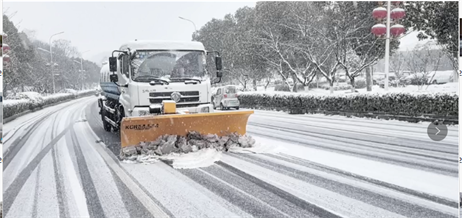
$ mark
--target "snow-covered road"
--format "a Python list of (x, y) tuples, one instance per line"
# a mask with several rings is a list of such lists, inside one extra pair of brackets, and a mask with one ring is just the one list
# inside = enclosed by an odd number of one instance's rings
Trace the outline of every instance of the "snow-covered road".
[(432, 142), (427, 135), (427, 124), (414, 124), (395, 121), (372, 120), (319, 115), (288, 115), (280, 112), (256, 111), (249, 120), (248, 131), (260, 144), (279, 148), (279, 152), (263, 154), (245, 154), (227, 153), (222, 155), (221, 160), (209, 167), (194, 169), (175, 169), (163, 162), (152, 164), (136, 164), (122, 163), (115, 159), (119, 142), (116, 134), (106, 132), (102, 129), (95, 97), (88, 97), (47, 108), (21, 117), (4, 125), (4, 171), (3, 175), (4, 199), (4, 212), (7, 218), (28, 217), (353, 217), (457, 217), (459, 192), (457, 127), (449, 127), (448, 137), (440, 142)]

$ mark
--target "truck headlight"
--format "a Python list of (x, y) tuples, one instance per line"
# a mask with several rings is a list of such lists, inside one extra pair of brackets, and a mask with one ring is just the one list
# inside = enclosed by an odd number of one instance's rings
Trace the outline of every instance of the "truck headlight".
[(201, 107), (201, 112), (208, 113), (210, 112), (209, 107), (203, 107), (202, 109)]

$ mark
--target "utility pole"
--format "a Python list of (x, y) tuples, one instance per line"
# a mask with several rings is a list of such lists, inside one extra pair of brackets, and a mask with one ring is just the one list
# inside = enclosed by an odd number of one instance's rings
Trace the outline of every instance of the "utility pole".
[(50, 56), (50, 65), (52, 77), (53, 89), (53, 94), (55, 94), (55, 82), (53, 70), (53, 61), (52, 57), (53, 59), (52, 50), (52, 40), (51, 42), (52, 37), (63, 33), (65, 32), (60, 32), (55, 34), (54, 33), (51, 37), (50, 35), (49, 43), (50, 49), (49, 47), (50, 52), (49, 50)]
[(390, 43), (390, 24), (391, 6), (391, 1), (387, 1), (387, 10), (386, 29), (386, 36), (385, 55), (385, 91), (389, 92), (388, 91), (389, 81), (389, 61)]

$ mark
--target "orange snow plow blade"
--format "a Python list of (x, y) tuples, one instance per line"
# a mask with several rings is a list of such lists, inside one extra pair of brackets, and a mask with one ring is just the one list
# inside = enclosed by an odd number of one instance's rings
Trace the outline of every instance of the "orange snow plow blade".
[(221, 136), (236, 132), (240, 135), (246, 134), (246, 128), (249, 116), (255, 112), (253, 111), (230, 111), (228, 112), (200, 113), (198, 114), (179, 114), (137, 117), (129, 117), (123, 118), (120, 129), (121, 141), (121, 147), (136, 145), (142, 142), (154, 141), (159, 137), (163, 135), (175, 135), (186, 136), (189, 131), (195, 131), (204, 134), (214, 134)]

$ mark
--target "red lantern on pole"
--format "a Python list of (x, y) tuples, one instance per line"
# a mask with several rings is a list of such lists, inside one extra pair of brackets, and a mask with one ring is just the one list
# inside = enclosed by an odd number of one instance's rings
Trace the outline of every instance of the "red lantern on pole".
[(10, 57), (8, 55), (4, 55), (3, 57), (3, 61), (6, 62), (10, 62)]
[(405, 15), (405, 10), (401, 8), (396, 8), (392, 10), (390, 16), (392, 19), (397, 20), (402, 19)]
[(390, 29), (390, 33), (392, 36), (397, 37), (404, 33), (405, 31), (405, 30), (404, 26), (399, 24), (397, 24), (393, 25)]
[(10, 48), (7, 44), (3, 44), (2, 46), (3, 48), (3, 52), (6, 53), (10, 50)]
[(386, 8), (382, 7), (378, 7), (373, 10), (372, 14), (375, 19), (383, 19), (387, 17), (387, 12)]
[(372, 27), (372, 33), (377, 36), (381, 36), (385, 35), (387, 30), (386, 25), (382, 24), (377, 24)]

